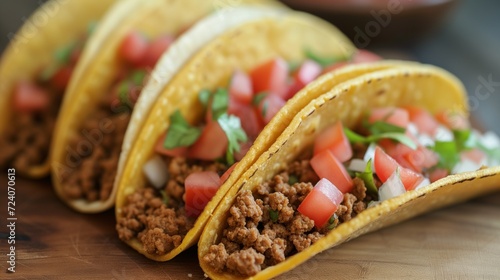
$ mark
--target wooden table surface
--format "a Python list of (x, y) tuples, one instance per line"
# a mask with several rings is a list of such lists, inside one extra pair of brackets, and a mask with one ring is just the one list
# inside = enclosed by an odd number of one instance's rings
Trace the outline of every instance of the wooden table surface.
[[(282, 276), (282, 279), (500, 279), (500, 192), (422, 216), (398, 225), (358, 238), (338, 247), (327, 251), (310, 260), (305, 264)], [(2, 225), (0, 232), (2, 236), (0, 245), (2, 270), (1, 279), (198, 279), (204, 279), (204, 275), (198, 264), (195, 247), (169, 262), (159, 263), (147, 259), (119, 241), (115, 229), (114, 213), (110, 211), (102, 214), (85, 215), (74, 212), (59, 201), (52, 190), (50, 181), (29, 181), (18, 177), (16, 191), (16, 273), (4, 273), (8, 265), (5, 260), (8, 247), (6, 240), (6, 187), (2, 188), (1, 200)], [(6, 186), (6, 174), (2, 173), (1, 185)]]

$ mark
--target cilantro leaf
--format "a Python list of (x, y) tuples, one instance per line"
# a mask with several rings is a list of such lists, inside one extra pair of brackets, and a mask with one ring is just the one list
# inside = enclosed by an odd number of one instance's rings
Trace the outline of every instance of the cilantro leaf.
[(382, 121), (375, 121), (367, 126), (368, 130), (373, 134), (392, 133), (405, 133), (406, 129), (402, 127), (398, 126)]
[(220, 116), (226, 113), (228, 108), (229, 100), (229, 94), (227, 90), (223, 88), (219, 88), (213, 93), (211, 107), (213, 120), (217, 120), (221, 117)]
[(288, 61), (288, 65), (289, 73), (293, 73), (299, 69), (299, 68), (302, 64), (302, 62), (300, 61)]
[(460, 161), (459, 151), (455, 141), (436, 141), (434, 147), (431, 149), (438, 154), (439, 158), (438, 166), (445, 169), (452, 170), (455, 165)]
[(279, 217), (279, 215), (278, 211), (272, 210), (274, 209), (269, 209), (269, 215), (272, 222), (277, 222)]
[(61, 64), (65, 64), (68, 62), (69, 62), (71, 55), (76, 46), (76, 43), (73, 42), (56, 50), (55, 54), (54, 55), (57, 62)]
[(198, 97), (199, 101), (203, 104), (205, 108), (207, 107), (210, 99), (211, 95), (210, 91), (204, 89), (199, 92)]
[(120, 83), (118, 87), (118, 96), (121, 104), (128, 106), (131, 108), (133, 107), (129, 97), (130, 90), (130, 86), (129, 82), (125, 80)]
[(363, 181), (368, 192), (371, 195), (377, 200), (378, 196), (378, 190), (375, 184), (373, 176), (372, 163), (372, 159), (370, 159), (367, 164), (364, 172), (355, 172), (355, 176), (359, 178)]
[(253, 97), (252, 102), (252, 103), (254, 106), (258, 106), (262, 101), (268, 94), (267, 92), (261, 92), (259, 93)]
[(228, 140), (228, 147), (226, 153), (226, 159), (228, 164), (234, 164), (234, 153), (240, 151), (240, 143), (247, 141), (247, 136), (244, 130), (242, 129), (240, 120), (238, 117), (224, 113), (217, 120), (222, 129), (225, 133)]
[(165, 190), (161, 190), (160, 192), (162, 196), (163, 205), (164, 203), (167, 207), (170, 199), (170, 198), (166, 193), (166, 191)]
[(307, 48), (306, 50), (305, 48), (305, 55), (307, 58), (312, 60), (316, 62), (322, 66), (323, 67), (325, 67), (333, 64), (339, 62), (344, 61), (345, 59), (337, 57), (322, 57), (313, 52), (312, 50)]
[(131, 74), (130, 79), (134, 85), (143, 85), (145, 77), (146, 77), (146, 71), (144, 70), (136, 70)]
[(330, 218), (328, 222), (328, 229), (331, 230), (335, 228), (338, 224), (339, 223), (337, 214), (335, 212)]
[(401, 143), (409, 147), (414, 150), (418, 147), (415, 142), (409, 138), (406, 134), (398, 132), (386, 132), (384, 133), (371, 135), (366, 137), (358, 134), (347, 128), (344, 128), (344, 132), (346, 136), (351, 143), (364, 143), (368, 144), (374, 142), (384, 139), (391, 139)]
[(475, 138), (471, 132), (471, 130), (453, 130), (454, 140), (456, 144), (458, 152), (459, 151), (469, 149), (474, 147), (478, 144)]
[(186, 147), (192, 145), (200, 137), (201, 133), (201, 129), (196, 127), (191, 126), (183, 117), (179, 110), (176, 110), (170, 117), (170, 125), (167, 131), (167, 135), (164, 142), (164, 147), (167, 149), (171, 149), (179, 147)]

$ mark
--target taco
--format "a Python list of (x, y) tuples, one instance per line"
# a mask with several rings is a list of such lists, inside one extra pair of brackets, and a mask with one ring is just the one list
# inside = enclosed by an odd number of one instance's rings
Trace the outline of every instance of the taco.
[[(114, 205), (116, 189), (114, 182), (125, 132), (130, 123), (131, 131), (128, 137), (133, 139), (136, 135), (135, 128), (139, 127), (150, 106), (155, 102), (156, 96), (182, 66), (192, 53), (207, 40), (206, 36), (195, 43), (187, 45), (184, 49), (173, 47), (175, 40), (198, 20), (218, 8), (215, 1), (196, 1), (154, 0), (145, 2), (137, 0), (125, 0), (116, 4), (113, 9), (103, 20), (100, 28), (88, 44), (83, 56), (88, 62), (77, 69), (82, 75), (71, 82), (60, 113), (65, 117), (56, 125), (51, 156), (54, 189), (61, 199), (74, 209), (81, 212), (91, 213), (103, 211)], [(164, 52), (172, 46), (172, 50), (168, 56), (153, 73), (150, 73)], [(247, 0), (240, 3), (268, 3), (278, 5), (269, 1)], [(144, 101), (135, 106), (139, 96)], [(133, 109), (139, 111), (131, 118)], [(221, 8), (223, 11), (235, 7)]]
[[(52, 132), (62, 98), (66, 90), (69, 79), (76, 75), (73, 70), (79, 61), (83, 63), (80, 54), (88, 38), (98, 24), (98, 22), (114, 1), (110, 0), (72, 1), (63, 1), (53, 0), (42, 5), (25, 23), (13, 39), (4, 53), (0, 62), (0, 76), (2, 80), (0, 87), (0, 145), (2, 149), (0, 156), (0, 168), (15, 168), (18, 173), (27, 176), (36, 178), (46, 176), (49, 171), (48, 155)], [(95, 52), (89, 52), (89, 57), (93, 56)]]
[[(364, 74), (327, 89), (323, 95), (310, 102), (293, 118), (272, 146), (262, 154), (233, 185), (215, 211), (205, 228), (198, 244), (198, 254), (201, 266), (210, 279), (268, 279), (290, 270), (321, 252), (361, 235), (402, 221), (423, 213), (500, 189), (500, 139), (490, 132), (483, 135), (469, 127), (467, 120), (467, 100), (462, 84), (450, 74), (433, 66), (400, 64), (401, 67), (379, 70)], [(334, 71), (323, 76), (311, 85), (319, 87), (339, 74)], [(363, 65), (345, 67), (341, 71), (355, 71)], [(261, 134), (270, 133), (266, 128)]]
[[(167, 261), (195, 243), (212, 212), (224, 196), (229, 187), (280, 134), (289, 119), (323, 90), (319, 88), (313, 88), (304, 93), (301, 89), (331, 64), (352, 57), (357, 51), (348, 40), (334, 27), (312, 16), (300, 13), (266, 13), (251, 20), (241, 21), (251, 10), (241, 8), (224, 14), (224, 22), (233, 27), (206, 45), (191, 58), (163, 90), (149, 113), (133, 143), (123, 143), (131, 146), (127, 161), (117, 176), (119, 186), (115, 208), (119, 238), (148, 258), (159, 261)], [(198, 24), (185, 34), (186, 42), (220, 27), (217, 14)], [(264, 126), (271, 127), (265, 135), (257, 137)], [(351, 73), (345, 76), (339, 76), (338, 81), (351, 78)], [(296, 93), (295, 101), (286, 103)], [(333, 59), (321, 65), (327, 58)]]

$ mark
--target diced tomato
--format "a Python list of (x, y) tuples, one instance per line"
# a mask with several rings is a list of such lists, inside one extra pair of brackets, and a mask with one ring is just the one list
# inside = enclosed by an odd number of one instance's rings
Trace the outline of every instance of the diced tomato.
[(353, 180), (349, 175), (346, 169), (343, 165), (333, 154), (330, 150), (326, 150), (316, 155), (314, 155), (310, 162), (313, 169), (319, 178), (326, 178), (336, 186), (342, 193), (346, 193), (351, 191), (353, 187)]
[[(401, 165), (404, 167), (411, 168), (414, 172), (422, 173), (423, 169), (430, 168), (434, 166), (438, 163), (439, 159), (438, 155), (432, 151), (424, 147), (419, 147), (415, 150), (411, 150), (402, 156), (410, 166)], [(398, 145), (404, 145), (400, 143)]]
[(318, 229), (322, 228), (336, 211), (342, 201), (344, 196), (340, 190), (336, 186), (326, 179), (324, 178), (317, 183), (313, 189), (300, 204), (297, 210), (302, 214), (313, 220), (315, 225)]
[(442, 168), (438, 168), (429, 173), (429, 179), (431, 183), (436, 181), (449, 175), (449, 171), (446, 169)]
[(188, 151), (187, 147), (180, 147), (172, 149), (167, 149), (164, 147), (165, 137), (166, 139), (166, 134), (161, 136), (160, 136), (155, 146), (155, 152), (156, 152), (160, 154), (172, 157), (184, 157), (187, 155), (187, 151)]
[(249, 105), (240, 104), (240, 103), (236, 101), (232, 101), (230, 97), (229, 107), (228, 110), (228, 114), (237, 116), (241, 122), (241, 126), (247, 135), (251, 139), (255, 139), (260, 133), (265, 125), (261, 119), (257, 110)]
[(122, 58), (127, 62), (131, 64), (136, 66), (141, 65), (145, 56), (146, 52), (148, 48), (148, 41), (141, 33), (136, 31), (132, 31), (125, 36), (119, 47), (119, 53)]
[(143, 65), (146, 67), (154, 68), (154, 67), (160, 58), (163, 54), (170, 46), (173, 42), (174, 42), (175, 38), (167, 35), (168, 36), (162, 36), (150, 42), (146, 49), (143, 60)]
[(240, 150), (239, 152), (235, 152), (234, 156), (236, 161), (238, 161), (242, 160), (242, 159), (250, 149), (253, 143), (253, 141), (248, 141), (241, 144), (240, 145)]
[(271, 120), (286, 103), (287, 102), (277, 95), (269, 94), (259, 103), (258, 108), (258, 114), (262, 121), (266, 124), (270, 122)]
[(407, 111), (403, 109), (392, 107), (382, 107), (384, 108), (379, 108), (372, 110), (368, 119), (369, 123), (373, 123), (377, 121), (381, 121), (397, 126), (401, 127), (406, 128), (409, 122), (409, 115)]
[(461, 154), (460, 155), (462, 160), (469, 160), (474, 162), (478, 164), (481, 164), (487, 157), (485, 153), (481, 150), (477, 148), (475, 148), (461, 152)]
[(345, 61), (341, 61), (343, 62), (338, 62), (324, 68), (323, 72), (321, 73), (327, 73), (336, 70), (352, 63)]
[(39, 111), (44, 109), (48, 106), (50, 101), (49, 92), (30, 82), (22, 81), (16, 85), (14, 94), (13, 99), (13, 104), (16, 111), (28, 113)]
[(383, 60), (381, 59), (383, 58), (374, 53), (366, 50), (360, 49), (354, 54), (352, 61), (354, 63), (376, 62), (375, 61)]
[(322, 72), (322, 66), (317, 63), (311, 60), (305, 60), (298, 69), (293, 76), (293, 84), (289, 87), (288, 92), (284, 98), (286, 100), (291, 98), (299, 91), (311, 82), (315, 80)]
[(453, 113), (445, 111), (441, 111), (443, 112), (436, 114), (436, 119), (450, 129), (455, 130), (465, 130), (470, 128), (470, 125), (467, 119), (464, 115), (457, 113)]
[(403, 184), (406, 190), (413, 190), (424, 178), (422, 175), (415, 172), (398, 164), (395, 159), (386, 154), (381, 148), (377, 146), (375, 150), (374, 161), (375, 172), (379, 178), (383, 183), (387, 181), (392, 174), (397, 168), (399, 171), (400, 177)]
[(193, 158), (204, 160), (214, 160), (224, 155), (228, 144), (228, 140), (226, 135), (220, 126), (218, 122), (212, 121), (207, 124), (203, 130), (201, 135), (197, 141), (188, 149), (188, 157)]
[(210, 171), (206, 171), (202, 172), (198, 172), (192, 173), (185, 179), (185, 192), (184, 196), (185, 206), (185, 210), (187, 215), (192, 217), (196, 217), (200, 215), (205, 207), (215, 194), (221, 185), (221, 180), (216, 172)]
[(247, 74), (239, 70), (236, 70), (232, 77), (229, 88), (229, 94), (230, 98), (233, 98), (239, 102), (243, 104), (251, 104), (253, 96), (253, 91), (252, 82)]
[(238, 163), (239, 162), (235, 162), (234, 164), (229, 167), (230, 168), (226, 170), (222, 175), (220, 181), (221, 179), (221, 184), (223, 184), (229, 177)]
[(59, 69), (58, 70), (51, 79), (51, 83), (54, 88), (61, 91), (64, 91), (69, 83), (73, 71), (73, 67), (69, 66), (64, 66)]
[(433, 136), (439, 126), (439, 124), (429, 112), (424, 109), (417, 107), (412, 106), (408, 106), (404, 108), (408, 111), (410, 120), (412, 122), (416, 125), (419, 131), (428, 134), (429, 136)]
[(314, 153), (315, 155), (325, 150), (330, 150), (337, 159), (342, 162), (345, 162), (352, 158), (353, 152), (349, 141), (344, 132), (342, 123), (340, 121), (323, 131), (321, 134), (316, 137), (314, 145)]
[(276, 95), (284, 99), (287, 93), (288, 89), (288, 66), (287, 62), (280, 58), (275, 58), (264, 63), (251, 71), (250, 75), (252, 82), (254, 93), (257, 94), (263, 92), (267, 92), (272, 95)]

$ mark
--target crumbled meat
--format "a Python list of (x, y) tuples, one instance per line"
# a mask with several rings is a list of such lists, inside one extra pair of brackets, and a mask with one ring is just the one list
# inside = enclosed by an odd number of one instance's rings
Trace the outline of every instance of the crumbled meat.
[(0, 146), (3, 150), (0, 154), (0, 168), (15, 168), (20, 173), (26, 173), (29, 169), (41, 164), (46, 160), (54, 126), (62, 96), (59, 92), (54, 92), (48, 89), (50, 99), (48, 107), (41, 111), (31, 113), (13, 112), (8, 121), (8, 126), (6, 130), (1, 132), (0, 139)]
[[(123, 140), (130, 118), (130, 112), (119, 114), (113, 113), (109, 105), (103, 103), (98, 108), (84, 123), (80, 130), (83, 132), (70, 142), (70, 151), (79, 151), (80, 147), (85, 143), (90, 146), (89, 152), (83, 155), (78, 154), (81, 158), (81, 162), (72, 170), (63, 174), (62, 181), (63, 190), (67, 198), (72, 199), (78, 199), (82, 198), (90, 202), (99, 200), (103, 201), (109, 198), (112, 191), (116, 174), (119, 157)], [(113, 124), (108, 126), (114, 128), (112, 131), (102, 131), (102, 121), (107, 119)]]
[[(169, 252), (181, 244), (184, 237), (193, 226), (194, 222), (192, 219), (187, 217), (184, 209), (182, 197), (184, 193), (184, 189), (183, 185), (186, 177), (193, 172), (208, 170), (218, 172), (222, 172), (225, 166), (219, 163), (205, 163), (189, 161), (184, 158), (176, 157), (167, 160), (169, 161), (168, 167), (169, 179), (164, 189), (165, 193), (169, 198), (166, 206), (160, 192), (151, 187), (147, 187), (136, 191), (128, 196), (125, 204), (122, 209), (122, 217), (118, 219), (117, 228), (120, 239), (126, 241), (136, 238), (142, 243), (145, 251), (151, 254), (162, 255)], [(226, 239), (229, 252), (233, 252), (239, 250), (239, 244)], [(178, 184), (182, 191), (176, 195), (168, 190), (173, 183)]]
[[(252, 276), (268, 266), (277, 264), (285, 260), (290, 255), (304, 250), (316, 242), (340, 222), (348, 221), (366, 208), (367, 199), (366, 188), (363, 181), (359, 179), (354, 179), (355, 186), (353, 192), (346, 194), (332, 221), (320, 229), (314, 228), (314, 221), (298, 212), (297, 208), (304, 199), (312, 190), (318, 179), (307, 160), (299, 160), (290, 165), (288, 170), (275, 176), (270, 180), (259, 185), (253, 194), (249, 190), (241, 191), (235, 199), (233, 206), (229, 209), (228, 225), (223, 231), (221, 242), (218, 246), (213, 245), (208, 253), (202, 260), (213, 267), (217, 271), (235, 272), (244, 276)], [(228, 253), (229, 258), (218, 257)], [(229, 252), (221, 249), (231, 247)], [(292, 176), (300, 180), (291, 180)], [(304, 182), (303, 178), (309, 180)]]
[(249, 248), (243, 250), (232, 253), (227, 259), (226, 265), (229, 270), (236, 272), (242, 275), (254, 275), (261, 271), (261, 265), (264, 263), (265, 257), (263, 254), (259, 253), (253, 248)]

